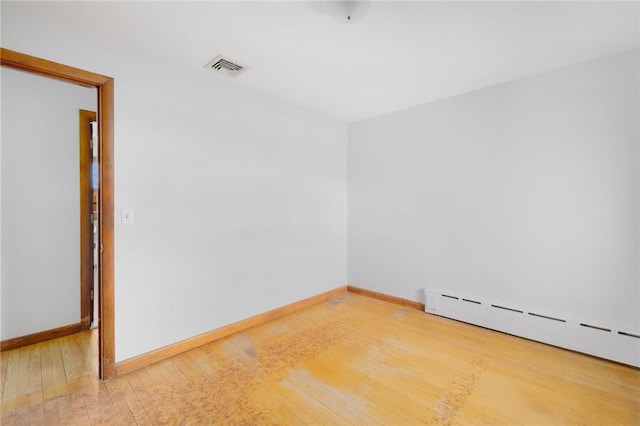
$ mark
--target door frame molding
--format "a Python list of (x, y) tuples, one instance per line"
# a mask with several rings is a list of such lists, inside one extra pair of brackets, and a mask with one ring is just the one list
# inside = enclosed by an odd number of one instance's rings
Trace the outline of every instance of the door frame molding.
[(92, 321), (93, 306), (91, 293), (94, 288), (94, 250), (93, 231), (94, 227), (93, 214), (93, 157), (91, 127), (91, 121), (97, 121), (97, 112), (79, 109), (79, 159), (80, 167), (79, 174), (80, 178), (79, 187), (80, 221), (80, 321), (84, 329), (89, 329)]
[(99, 363), (99, 379), (110, 379), (116, 376), (115, 363), (114, 270), (114, 156), (113, 138), (114, 118), (114, 79), (110, 77), (28, 55), (0, 47), (0, 66), (16, 69), (86, 87), (95, 88), (97, 92), (98, 104), (97, 112), (99, 137), (99, 178), (100, 196), (98, 205), (99, 223), (98, 239), (100, 244), (99, 257)]

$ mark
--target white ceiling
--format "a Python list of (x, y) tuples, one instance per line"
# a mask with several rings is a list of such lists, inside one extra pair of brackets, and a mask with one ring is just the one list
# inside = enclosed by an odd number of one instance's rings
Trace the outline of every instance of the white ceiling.
[[(51, 18), (115, 39), (206, 73), (203, 65), (220, 52), (251, 68), (231, 82), (347, 122), (363, 119), (552, 69), (639, 47), (639, 2), (373, 2), (367, 16), (361, 21), (347, 25), (338, 23), (325, 14), (321, 3), (307, 1), (263, 2), (183, 2), (49, 3)], [(212, 73), (211, 78), (226, 78)]]

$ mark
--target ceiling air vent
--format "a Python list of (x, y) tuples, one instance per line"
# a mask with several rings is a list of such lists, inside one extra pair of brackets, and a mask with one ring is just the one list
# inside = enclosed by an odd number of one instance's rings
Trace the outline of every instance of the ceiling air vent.
[(205, 68), (209, 69), (229, 77), (235, 77), (246, 69), (246, 67), (228, 58), (219, 55), (205, 65)]

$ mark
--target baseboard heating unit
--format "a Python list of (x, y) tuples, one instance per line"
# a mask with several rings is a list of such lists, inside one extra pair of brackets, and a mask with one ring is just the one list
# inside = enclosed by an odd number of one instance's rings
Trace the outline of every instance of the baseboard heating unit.
[(626, 330), (597, 322), (558, 315), (505, 302), (474, 297), (456, 292), (428, 287), (425, 291), (425, 312), (465, 322), (541, 342), (630, 365), (640, 368), (640, 332), (636, 330)]

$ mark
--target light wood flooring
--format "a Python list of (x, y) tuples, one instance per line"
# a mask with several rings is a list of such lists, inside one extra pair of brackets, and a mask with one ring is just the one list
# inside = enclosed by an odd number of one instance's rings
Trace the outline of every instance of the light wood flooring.
[(88, 332), (1, 353), (2, 425), (25, 424), (248, 424), (360, 424), (434, 424), (547, 425), (574, 424), (597, 425), (640, 425), (640, 370), (427, 314), (351, 293), (256, 327), (110, 381), (101, 382), (96, 379), (96, 334)]

